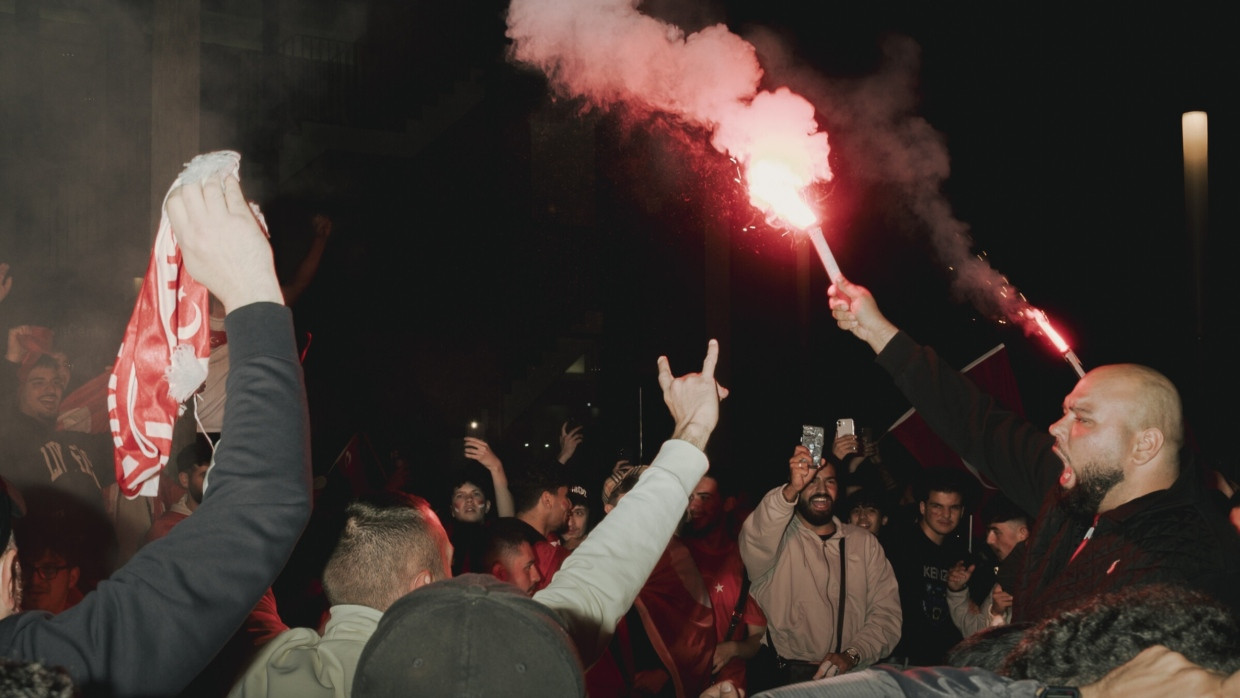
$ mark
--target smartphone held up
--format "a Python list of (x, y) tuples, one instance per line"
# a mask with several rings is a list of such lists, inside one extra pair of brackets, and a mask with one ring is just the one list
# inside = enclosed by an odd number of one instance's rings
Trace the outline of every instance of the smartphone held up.
[(810, 425), (803, 425), (801, 444), (809, 450), (811, 458), (811, 467), (816, 468), (820, 467), (825, 441), (825, 431), (823, 427)]

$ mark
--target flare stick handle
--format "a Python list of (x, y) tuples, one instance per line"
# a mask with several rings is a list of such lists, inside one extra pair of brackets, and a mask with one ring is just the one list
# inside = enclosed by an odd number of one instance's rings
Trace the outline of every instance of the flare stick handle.
[(829, 279), (833, 282), (842, 275), (841, 271), (823, 235), (820, 227), (814, 226), (808, 230), (809, 237), (813, 244), (828, 275)]

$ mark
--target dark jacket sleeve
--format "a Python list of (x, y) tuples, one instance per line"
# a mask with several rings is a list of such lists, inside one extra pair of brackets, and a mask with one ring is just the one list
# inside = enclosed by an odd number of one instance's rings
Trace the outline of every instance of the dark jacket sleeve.
[(1022, 417), (1002, 407), (968, 378), (942, 360), (933, 349), (919, 345), (903, 332), (898, 332), (875, 359), (893, 378), (897, 386), (933, 431), (962, 458), (995, 483), (1012, 500), (1030, 514), (1036, 514), (1041, 508), (1045, 496), (1056, 484), (1063, 469), (1062, 463), (1052, 451), (1054, 439), (1047, 431), (1036, 428)]
[(118, 696), (169, 696), (183, 688), (227, 641), (282, 569), (310, 514), (308, 418), (302, 374), (297, 358), (290, 310), (277, 304), (257, 303), (234, 310), (226, 319), (230, 353), (225, 422), (202, 505), (165, 537), (146, 546), (76, 606), (60, 614), (22, 613), (0, 622), (0, 650), (4, 657), (65, 667), (83, 692)]

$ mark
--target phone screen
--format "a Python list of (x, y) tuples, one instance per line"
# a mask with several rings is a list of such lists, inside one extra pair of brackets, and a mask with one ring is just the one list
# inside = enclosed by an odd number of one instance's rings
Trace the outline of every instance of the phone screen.
[(801, 442), (810, 452), (812, 465), (816, 468), (819, 466), (823, 451), (824, 443), (824, 430), (822, 426), (803, 425), (803, 432)]

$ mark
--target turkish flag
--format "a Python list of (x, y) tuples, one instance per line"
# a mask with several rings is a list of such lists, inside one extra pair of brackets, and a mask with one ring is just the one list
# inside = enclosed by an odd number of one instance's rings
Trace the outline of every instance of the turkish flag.
[[(209, 353), (208, 290), (184, 270), (181, 254), (165, 209), (156, 236), (149, 266), (108, 384), (108, 414), (115, 447), (116, 478), (122, 493), (129, 497), (158, 495), (158, 476), (170, 455), (174, 423), (188, 400), (206, 378)], [(182, 184), (197, 183), (212, 177), (239, 176), (240, 155), (232, 151), (219, 151), (195, 156), (170, 187), (169, 194)], [(255, 206), (251, 204), (260, 222), (264, 223)]]
[[(893, 424), (889, 430), (918, 462), (927, 467), (954, 465), (970, 471), (986, 488), (993, 490), (998, 489), (958, 455), (936, 435), (914, 409), (910, 409)], [(990, 395), (1002, 406), (1023, 417), (1024, 411), (1019, 391), (1004, 344), (999, 344), (965, 367), (962, 372), (982, 390)]]

